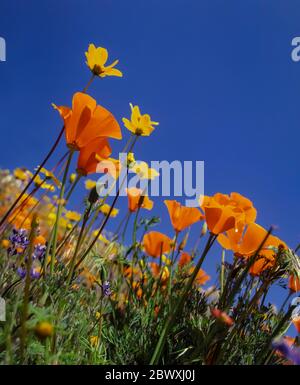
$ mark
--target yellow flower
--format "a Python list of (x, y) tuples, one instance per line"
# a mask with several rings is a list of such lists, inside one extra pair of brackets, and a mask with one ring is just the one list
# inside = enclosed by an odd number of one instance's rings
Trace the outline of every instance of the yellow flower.
[(71, 221), (79, 221), (81, 218), (81, 214), (78, 213), (74, 211), (67, 211), (67, 213), (65, 215), (66, 218)]
[(87, 190), (91, 190), (92, 189), (96, 186), (96, 182), (92, 180), (89, 179), (85, 181), (85, 187)]
[(19, 179), (20, 180), (25, 181), (32, 177), (33, 174), (28, 170), (26, 169), (18, 168), (14, 170), (14, 174), (15, 178)]
[(131, 112), (132, 110), (131, 116), (131, 120), (124, 118), (122, 120), (126, 128), (133, 133), (138, 136), (149, 136), (155, 128), (153, 126), (160, 124), (157, 122), (151, 121), (151, 117), (147, 114), (141, 115), (140, 110), (138, 106), (133, 106), (130, 102)]
[(49, 192), (53, 192), (55, 191), (55, 187), (52, 185), (46, 182), (47, 177), (44, 179), (43, 179), (38, 175), (34, 178), (34, 182), (36, 186), (40, 186), (38, 187), (44, 189), (51, 191)]
[(122, 77), (123, 75), (121, 71), (113, 67), (117, 65), (119, 61), (115, 60), (111, 65), (105, 66), (108, 58), (108, 52), (105, 48), (99, 47), (95, 47), (95, 44), (89, 44), (88, 50), (85, 54), (87, 60), (86, 63), (94, 75), (101, 77), (112, 76)]
[(137, 162), (132, 166), (131, 170), (138, 175), (140, 179), (150, 179), (152, 180), (159, 176), (159, 172), (158, 172), (154, 169), (149, 167), (146, 162)]
[(166, 265), (170, 265), (171, 264), (171, 260), (169, 259), (163, 254), (162, 257), (162, 262), (166, 264)]
[(101, 315), (101, 313), (97, 311), (95, 315), (96, 319), (99, 320)]
[[(101, 234), (100, 235), (98, 238), (98, 240), (102, 242), (106, 245), (107, 245), (111, 242)], [(96, 237), (99, 231), (99, 229), (95, 229), (97, 230), (94, 230), (92, 234), (94, 238), (95, 237)]]
[(74, 183), (75, 179), (76, 181), (77, 175), (76, 173), (71, 173), (70, 178), (69, 176), (69, 181), (70, 183)]
[(135, 162), (135, 160), (134, 153), (130, 152), (127, 154), (127, 164), (128, 166), (132, 166)]
[(95, 347), (97, 346), (99, 341), (99, 337), (97, 336), (91, 336), (90, 338), (90, 342), (91, 346)]
[(8, 249), (8, 248), (10, 245), (10, 241), (7, 239), (3, 239), (1, 243), (2, 247), (6, 249)]
[[(100, 208), (100, 213), (101, 211), (104, 215), (108, 215), (109, 212), (111, 208), (111, 206), (107, 204), (103, 204)], [(116, 217), (117, 213), (118, 215), (119, 210), (115, 208), (113, 208), (110, 214), (110, 217)]]
[(43, 338), (49, 337), (52, 335), (53, 331), (53, 327), (51, 323), (44, 321), (38, 323), (35, 328), (35, 332), (38, 337)]
[(40, 173), (44, 175), (46, 179), (50, 179), (53, 180), (54, 183), (59, 187), (60, 187), (60, 182), (51, 171), (46, 170), (48, 169), (42, 168), (40, 171)]
[(170, 275), (169, 270), (166, 265), (165, 267), (164, 265), (163, 271), (161, 277), (162, 282), (163, 282), (167, 281)]

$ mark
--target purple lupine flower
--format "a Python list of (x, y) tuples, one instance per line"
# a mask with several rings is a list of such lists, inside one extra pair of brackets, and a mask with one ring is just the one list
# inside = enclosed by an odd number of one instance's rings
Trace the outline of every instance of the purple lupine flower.
[(17, 273), (21, 279), (25, 278), (26, 274), (26, 270), (24, 268), (20, 267), (17, 268)]
[(110, 282), (109, 281), (105, 281), (102, 286), (103, 295), (109, 297), (112, 293), (110, 286)]
[(13, 229), (11, 234), (9, 238), (11, 245), (8, 249), (8, 253), (10, 256), (14, 255), (18, 253), (18, 249), (24, 250), (28, 246), (29, 242), (27, 231), (25, 229), (21, 229), (17, 230), (18, 229)]
[(34, 279), (39, 279), (41, 275), (40, 273), (37, 269), (33, 268), (32, 267), (30, 274), (31, 278)]
[[(40, 273), (36, 268), (32, 268), (30, 272), (30, 276), (32, 279), (36, 279), (40, 278), (41, 274)], [(21, 279), (24, 279), (26, 276), (26, 269), (23, 267), (18, 267), (17, 269), (17, 273)]]
[(32, 257), (33, 261), (34, 260), (38, 259), (41, 263), (43, 261), (45, 254), (46, 250), (46, 246), (41, 244), (36, 244), (34, 250)]
[(283, 339), (279, 339), (281, 340), (277, 340), (273, 341), (273, 347), (283, 354), (283, 356), (297, 365), (300, 365), (300, 349), (298, 348), (292, 347), (287, 344)]

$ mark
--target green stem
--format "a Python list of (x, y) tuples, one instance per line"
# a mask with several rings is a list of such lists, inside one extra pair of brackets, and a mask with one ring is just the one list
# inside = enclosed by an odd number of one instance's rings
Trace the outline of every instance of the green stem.
[(167, 318), (163, 329), (150, 362), (151, 365), (156, 365), (159, 363), (162, 352), (166, 342), (167, 338), (172, 326), (184, 303), (190, 290), (197, 275), (201, 267), (208, 252), (216, 239), (216, 235), (210, 234), (209, 238), (201, 256), (192, 274), (182, 292), (181, 296), (175, 305), (173, 312), (171, 312)]
[(59, 223), (64, 203), (63, 201), (65, 188), (66, 181), (72, 158), (74, 151), (70, 150), (66, 166), (64, 173), (60, 192), (58, 205), (56, 219), (54, 227), (53, 238), (51, 257), (50, 270), (50, 275), (52, 275), (53, 274), (54, 266), (56, 251), (57, 244), (58, 234)]
[(28, 313), (29, 295), (30, 291), (31, 275), (32, 257), (34, 246), (34, 240), (38, 224), (36, 219), (36, 215), (34, 215), (31, 226), (31, 232), (29, 238), (29, 246), (27, 256), (26, 270), (26, 274), (24, 292), (23, 309), (21, 323), (20, 352), (21, 362), (23, 365), (26, 342), (26, 338), (27, 334), (26, 324)]
[(69, 198), (70, 200), (71, 195), (73, 192), (75, 188), (80, 180), (82, 176), (79, 174), (77, 174), (77, 176), (69, 191), (66, 196), (65, 201), (68, 202)]
[(67, 287), (70, 284), (71, 280), (74, 270), (76, 259), (81, 245), (82, 239), (82, 235), (83, 237), (85, 227), (88, 220), (92, 206), (90, 203), (90, 205), (84, 216), (82, 225), (80, 231), (77, 241), (73, 257), (72, 258), (66, 284), (67, 284)]
[(176, 248), (177, 241), (179, 233), (177, 230), (175, 234), (174, 244), (172, 250), (170, 267), (170, 271), (168, 284), (169, 302), (169, 309), (171, 312), (172, 304), (171, 298), (172, 286), (172, 276), (173, 272), (174, 256)]
[(222, 295), (224, 288), (224, 283), (225, 267), (225, 249), (222, 249), (221, 262), (220, 280), (220, 295)]

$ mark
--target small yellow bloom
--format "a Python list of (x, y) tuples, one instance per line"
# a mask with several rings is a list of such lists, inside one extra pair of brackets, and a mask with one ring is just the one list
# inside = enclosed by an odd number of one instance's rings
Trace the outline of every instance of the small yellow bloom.
[(76, 181), (77, 175), (76, 173), (71, 173), (70, 178), (69, 176), (69, 181), (70, 183), (74, 183), (75, 179)]
[(164, 255), (162, 255), (162, 262), (166, 264), (166, 265), (170, 265), (171, 264), (171, 260)]
[[(107, 204), (103, 204), (100, 208), (100, 212), (104, 214), (104, 215), (108, 215), (111, 208), (111, 206)], [(110, 217), (116, 217), (119, 211), (118, 209), (114, 208), (113, 208), (110, 214)]]
[(161, 174), (154, 169), (153, 168), (149, 168), (148, 164), (145, 162), (136, 162), (131, 169), (132, 171), (138, 175), (140, 179), (149, 179), (153, 180), (154, 179)]
[(71, 221), (80, 221), (81, 217), (81, 214), (74, 211), (67, 211), (67, 213), (65, 215), (66, 218)]
[(163, 282), (167, 281), (170, 275), (169, 270), (167, 267), (168, 266), (164, 266), (161, 278), (162, 282)]
[(92, 180), (89, 179), (85, 181), (85, 188), (88, 190), (90, 190), (96, 186), (96, 182)]
[(135, 159), (134, 154), (133, 152), (129, 152), (127, 155), (127, 165), (130, 166), (131, 166), (135, 163)]
[(90, 339), (90, 343), (92, 347), (97, 347), (97, 346), (99, 342), (99, 337), (97, 336), (91, 336)]
[(151, 121), (151, 117), (147, 114), (141, 115), (140, 110), (138, 106), (133, 106), (130, 102), (131, 112), (132, 110), (131, 116), (131, 120), (124, 118), (122, 120), (126, 128), (133, 133), (138, 136), (149, 136), (155, 128), (153, 126), (160, 124), (157, 122)]
[(10, 246), (10, 241), (6, 239), (3, 239), (1, 243), (2, 247), (6, 249)]
[(41, 338), (45, 338), (50, 337), (53, 333), (53, 328), (52, 324), (46, 321), (42, 321), (44, 322), (40, 322), (36, 325), (35, 330), (36, 335)]
[(101, 315), (101, 313), (97, 311), (95, 315), (96, 319), (99, 320)]
[(40, 171), (41, 174), (45, 176), (46, 179), (54, 180), (52, 181), (55, 183), (59, 188), (61, 184), (60, 182), (51, 171), (47, 170), (46, 168), (42, 168)]
[(109, 76), (113, 76), (122, 77), (123, 75), (121, 71), (115, 68), (119, 61), (115, 60), (111, 65), (105, 66), (108, 58), (108, 52), (105, 48), (99, 47), (95, 47), (95, 44), (89, 44), (88, 50), (85, 54), (87, 60), (86, 63), (94, 75), (98, 76), (102, 78)]
[[(48, 190), (52, 192), (55, 191), (55, 187), (52, 185), (48, 183), (46, 183), (46, 181), (48, 178), (49, 177), (45, 177), (43, 180), (40, 176), (41, 175), (37, 175), (34, 179), (34, 184), (40, 188)], [(57, 179), (58, 184), (60, 183)]]
[(24, 181), (25, 181), (32, 177), (33, 175), (29, 170), (21, 168), (18, 168), (14, 170), (14, 176), (18, 179)]

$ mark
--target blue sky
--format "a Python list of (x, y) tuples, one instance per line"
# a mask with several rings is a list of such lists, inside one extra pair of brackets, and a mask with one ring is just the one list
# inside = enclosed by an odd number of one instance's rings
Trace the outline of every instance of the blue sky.
[[(124, 79), (112, 78), (96, 81), (89, 92), (101, 104), (112, 111), (119, 120), (129, 114), (129, 101), (138, 105), (161, 123), (151, 137), (142, 139), (136, 148), (136, 158), (146, 160), (205, 160), (205, 194), (236, 191), (250, 198), (258, 210), (258, 222), (267, 228), (271, 223), (278, 226), (277, 234), (293, 247), (300, 241), (299, 170), (299, 118), (300, 64), (291, 60), (291, 40), (300, 34), (300, 6), (297, 0), (200, 0), (113, 0), (8, 1), (2, 0), (0, 6), (0, 35), (7, 40), (7, 62), (0, 62), (0, 100), (1, 122), (0, 166), (12, 169), (18, 166), (33, 168), (39, 163), (56, 136), (61, 124), (56, 112), (52, 110), (51, 103), (70, 105), (72, 94), (84, 87), (90, 75), (85, 63), (84, 52), (90, 42), (108, 48), (111, 59), (120, 58), (119, 68), (124, 72)], [(172, 235), (166, 210), (159, 229)], [(159, 215), (164, 209), (162, 199), (156, 199), (154, 214)], [(218, 257), (207, 263), (207, 270), (213, 272)], [(122, 145), (115, 142), (113, 146), (116, 155)], [(52, 164), (64, 150), (62, 145)], [(121, 216), (125, 211), (125, 201), (123, 197)], [(78, 194), (75, 206), (82, 200)], [(124, 138), (128, 135), (124, 128)]]

